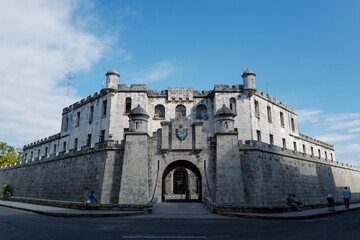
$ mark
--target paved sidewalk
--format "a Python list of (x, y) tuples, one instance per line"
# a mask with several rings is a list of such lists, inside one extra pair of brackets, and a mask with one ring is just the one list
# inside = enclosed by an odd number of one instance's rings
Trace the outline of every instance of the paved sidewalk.
[(335, 207), (335, 211), (329, 211), (327, 207), (325, 208), (320, 208), (314, 209), (304, 210), (300, 212), (296, 211), (277, 213), (252, 213), (230, 212), (225, 212), (217, 213), (220, 215), (232, 217), (248, 218), (261, 219), (270, 219), (289, 220), (293, 220), (310, 219), (328, 216), (347, 212), (360, 209), (360, 203), (356, 204), (351, 204), (349, 210), (345, 210), (344, 205), (338, 206)]
[(150, 215), (151, 211), (115, 211), (87, 210), (83, 211), (79, 210), (47, 206), (24, 203), (21, 202), (5, 201), (0, 200), (0, 207), (7, 207), (36, 213), (56, 217), (78, 217), (76, 218), (85, 217), (115, 217), (136, 216), (139, 218), (173, 218), (177, 219), (184, 218), (224, 218), (224, 216), (231, 217), (262, 219), (296, 220), (317, 218), (346, 212), (358, 209), (360, 209), (360, 203), (350, 205), (350, 210), (345, 210), (343, 205), (335, 207), (335, 211), (328, 211), (328, 208), (323, 208), (306, 210), (299, 212), (294, 211), (290, 212), (274, 213), (253, 213), (231, 212), (219, 212), (216, 214), (212, 214), (208, 208), (203, 203), (159, 203), (154, 212)]
[(154, 213), (142, 216), (138, 216), (135, 218), (143, 218), (164, 219), (214, 219), (223, 218), (228, 219), (228, 217), (215, 214), (211, 213), (205, 204), (198, 202), (160, 202), (157, 206), (153, 212)]
[(77, 218), (84, 217), (117, 217), (134, 216), (138, 215), (149, 214), (151, 211), (116, 211), (86, 210), (82, 211), (82, 210), (71, 209), (40, 205), (24, 203), (21, 202), (7, 201), (0, 200), (0, 207), (7, 207), (21, 210), (28, 211), (44, 215), (52, 216), (57, 217), (73, 217)]

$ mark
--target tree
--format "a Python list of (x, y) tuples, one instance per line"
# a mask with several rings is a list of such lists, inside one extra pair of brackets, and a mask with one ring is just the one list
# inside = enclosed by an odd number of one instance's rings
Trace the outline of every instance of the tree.
[(19, 148), (18, 148), (11, 146), (4, 142), (0, 142), (0, 166), (4, 166), (10, 164), (21, 161), (22, 157), (22, 150)]

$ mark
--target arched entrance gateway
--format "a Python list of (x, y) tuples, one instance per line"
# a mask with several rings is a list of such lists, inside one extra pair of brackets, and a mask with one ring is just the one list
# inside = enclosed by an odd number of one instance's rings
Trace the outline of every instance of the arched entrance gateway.
[[(186, 191), (190, 191), (190, 193), (196, 193), (197, 198), (191, 200), (202, 201), (202, 179), (201, 174), (197, 166), (190, 162), (185, 160), (179, 160), (171, 163), (166, 167), (163, 173), (162, 178), (162, 189), (161, 194), (163, 203), (166, 199), (166, 194), (169, 194), (169, 190), (166, 192), (166, 185), (168, 176), (172, 171), (172, 178), (170, 178), (171, 183), (172, 187), (171, 193), (175, 195), (182, 196), (177, 198), (175, 197), (173, 200), (185, 199), (185, 195)], [(190, 176), (192, 174), (188, 174), (188, 170), (195, 175), (195, 182), (194, 180), (195, 188), (189, 189), (191, 184), (189, 182), (191, 181)]]

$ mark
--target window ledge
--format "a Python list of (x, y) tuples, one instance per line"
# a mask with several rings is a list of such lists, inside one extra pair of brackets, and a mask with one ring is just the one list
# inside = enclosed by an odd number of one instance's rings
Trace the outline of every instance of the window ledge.
[(165, 117), (154, 117), (153, 120), (165, 120)]

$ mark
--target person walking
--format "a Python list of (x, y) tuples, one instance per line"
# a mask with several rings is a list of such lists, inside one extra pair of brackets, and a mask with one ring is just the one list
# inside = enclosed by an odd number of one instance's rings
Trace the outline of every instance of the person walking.
[(342, 193), (343, 193), (344, 202), (345, 206), (345, 209), (349, 209), (349, 201), (351, 197), (351, 191), (346, 187), (345, 187)]

